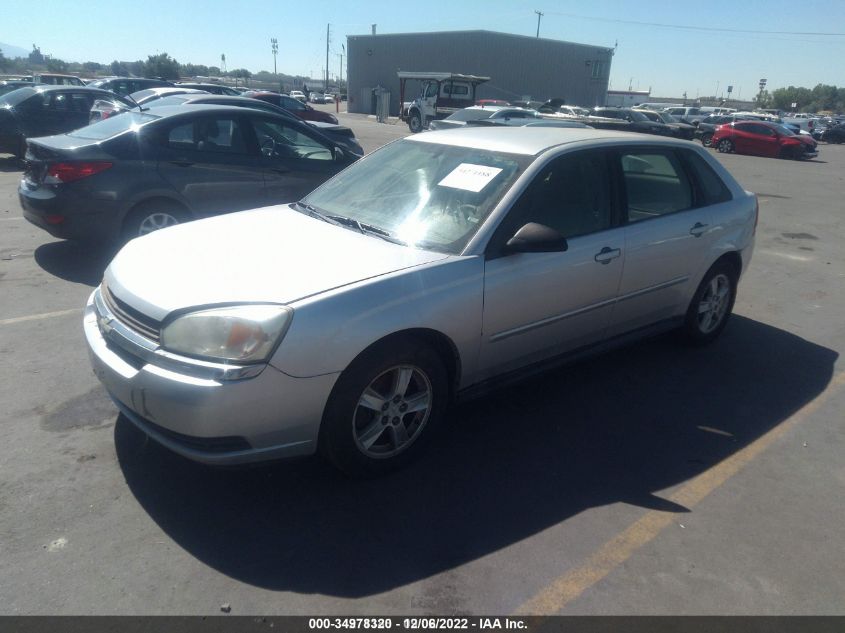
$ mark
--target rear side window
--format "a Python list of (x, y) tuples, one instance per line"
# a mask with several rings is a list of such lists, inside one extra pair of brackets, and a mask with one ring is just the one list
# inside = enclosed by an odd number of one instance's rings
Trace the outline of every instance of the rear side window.
[(629, 224), (692, 208), (694, 199), (692, 187), (678, 158), (671, 151), (649, 150), (645, 149), (621, 153), (621, 165), (627, 197), (627, 217)]
[(722, 180), (705, 160), (694, 152), (688, 151), (683, 151), (680, 156), (688, 167), (697, 187), (697, 206), (707, 206), (732, 200), (732, 194)]

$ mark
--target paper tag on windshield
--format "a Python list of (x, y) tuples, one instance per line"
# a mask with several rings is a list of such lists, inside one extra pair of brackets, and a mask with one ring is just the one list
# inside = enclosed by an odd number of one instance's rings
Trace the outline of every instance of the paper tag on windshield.
[(453, 188), (475, 192), (479, 192), (491, 182), (503, 169), (481, 165), (466, 163), (462, 163), (437, 184), (441, 186)]

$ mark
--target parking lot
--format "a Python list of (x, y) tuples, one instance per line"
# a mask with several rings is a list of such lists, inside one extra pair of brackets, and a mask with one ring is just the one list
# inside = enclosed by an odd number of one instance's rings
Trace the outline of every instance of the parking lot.
[[(91, 371), (81, 326), (82, 309), (112, 253), (57, 240), (22, 219), (16, 192), (21, 166), (0, 155), (0, 427), (5, 432), (0, 452), (0, 594), (3, 614), (219, 614), (224, 604), (235, 614), (454, 614), (559, 613), (572, 614), (845, 614), (845, 423), (845, 225), (843, 221), (845, 147), (821, 144), (818, 160), (802, 162), (719, 154), (720, 159), (744, 187), (759, 194), (760, 215), (754, 259), (740, 287), (733, 319), (718, 342), (701, 350), (679, 346), (672, 336), (657, 338), (538, 377), (456, 408), (437, 446), (409, 468), (381, 480), (357, 481), (346, 479), (317, 458), (250, 468), (215, 469), (184, 460), (153, 443), (122, 419)], [(408, 132), (405, 124), (381, 125), (367, 117), (340, 113), (368, 152)]]

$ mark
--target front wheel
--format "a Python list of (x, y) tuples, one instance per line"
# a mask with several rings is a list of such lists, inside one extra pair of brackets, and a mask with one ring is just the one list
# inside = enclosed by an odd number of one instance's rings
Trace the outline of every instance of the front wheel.
[(410, 113), (410, 117), (408, 122), (409, 128), (412, 133), (420, 133), (423, 129), (423, 124), (421, 114), (417, 111)]
[(694, 345), (702, 345), (710, 343), (717, 338), (726, 325), (733, 308), (736, 296), (738, 274), (733, 266), (725, 262), (717, 262), (705, 275), (692, 299), (687, 311), (683, 328), (687, 340)]
[(723, 139), (718, 142), (717, 148), (720, 153), (730, 153), (734, 151), (734, 145), (732, 141), (728, 139)]
[(424, 449), (445, 414), (448, 402), (448, 374), (441, 359), (430, 347), (412, 338), (393, 340), (365, 352), (342, 373), (327, 403), (320, 430), (319, 449), (336, 467), (353, 476), (368, 476), (386, 473), (403, 465)]
[(704, 147), (711, 147), (713, 134), (711, 133), (704, 133), (701, 138), (701, 142)]

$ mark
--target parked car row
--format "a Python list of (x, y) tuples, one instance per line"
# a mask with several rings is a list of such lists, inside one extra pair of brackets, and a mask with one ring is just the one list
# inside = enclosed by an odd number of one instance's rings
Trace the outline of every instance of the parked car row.
[[(200, 84), (172, 84), (155, 80), (115, 78), (102, 80), (95, 86), (21, 85), (14, 83), (6, 94), (0, 93), (0, 152), (8, 152), (22, 158), (26, 150), (26, 139), (64, 133), (119, 113), (146, 107), (166, 97), (183, 94), (196, 96), (209, 95), (209, 91), (192, 87)], [(303, 120), (337, 126), (339, 120), (330, 113), (321, 111), (288, 96), (266, 92), (245, 92), (251, 99), (242, 105), (256, 105), (257, 100), (271, 104)], [(362, 153), (350, 130), (341, 126), (337, 133), (354, 153)], [(141, 89), (128, 94), (119, 94), (131, 88)]]

